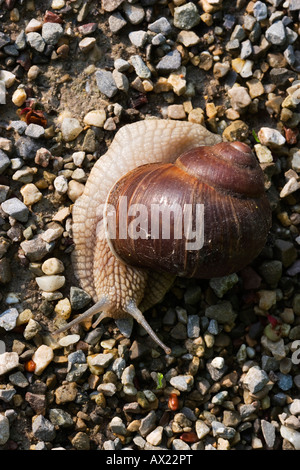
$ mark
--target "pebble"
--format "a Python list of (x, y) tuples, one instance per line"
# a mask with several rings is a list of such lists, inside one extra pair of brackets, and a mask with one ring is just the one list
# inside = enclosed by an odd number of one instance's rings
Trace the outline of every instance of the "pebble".
[(127, 22), (121, 14), (120, 12), (116, 12), (111, 15), (110, 16), (108, 20), (109, 27), (112, 33), (118, 33), (127, 23)]
[(16, 324), (19, 314), (18, 310), (15, 308), (11, 308), (7, 310), (0, 314), (0, 327), (6, 329), (4, 330), (9, 331), (15, 328)]
[(52, 45), (56, 45), (63, 34), (63, 29), (62, 25), (58, 23), (47, 22), (43, 24), (42, 29), (42, 37), (44, 41), (48, 44)]
[(282, 425), (280, 428), (280, 433), (283, 438), (286, 439), (294, 446), (295, 450), (300, 450), (300, 432), (297, 431), (291, 428)]
[(154, 446), (159, 446), (157, 445), (161, 444), (163, 435), (163, 426), (159, 426), (156, 428), (150, 433), (146, 436), (146, 441), (150, 444)]
[(87, 52), (93, 49), (96, 44), (96, 39), (93, 37), (86, 37), (80, 41), (78, 45), (80, 50), (83, 52)]
[(7, 214), (20, 222), (24, 222), (28, 221), (29, 211), (26, 205), (16, 197), (12, 198), (8, 199), (1, 204), (1, 207), (3, 211)]
[(10, 435), (10, 425), (9, 420), (5, 415), (1, 414), (0, 415), (0, 445), (3, 446), (4, 446), (9, 439)]
[(12, 96), (12, 101), (16, 106), (20, 107), (23, 105), (27, 98), (27, 96), (26, 92), (24, 88), (17, 88), (14, 92)]
[(210, 279), (209, 284), (210, 286), (218, 297), (221, 298), (239, 281), (239, 279), (236, 273), (233, 273), (233, 274), (219, 278), (214, 278)]
[(44, 136), (45, 132), (45, 129), (41, 126), (40, 125), (31, 123), (31, 124), (28, 125), (25, 131), (25, 135), (26, 135), (29, 137), (36, 139), (38, 139)]
[(261, 369), (257, 366), (252, 366), (249, 370), (244, 378), (243, 383), (251, 393), (256, 393), (258, 392), (265, 386), (269, 379), (268, 376), (265, 371)]
[(80, 336), (76, 334), (72, 335), (68, 335), (63, 337), (64, 338), (59, 339), (58, 343), (63, 347), (67, 347), (73, 344), (75, 344), (80, 340)]
[(174, 8), (174, 26), (182, 30), (189, 30), (193, 28), (199, 24), (200, 20), (200, 15), (196, 5), (192, 2), (188, 2), (188, 3)]
[(215, 319), (218, 323), (225, 324), (232, 324), (234, 321), (236, 317), (236, 313), (233, 311), (231, 303), (228, 301), (223, 301), (218, 304), (207, 307), (205, 311), (205, 316), (211, 319)]
[(123, 5), (123, 9), (126, 17), (131, 24), (135, 25), (140, 24), (143, 20), (145, 16), (145, 12), (143, 7), (141, 5), (137, 5), (126, 2)]
[(38, 285), (40, 289), (46, 292), (53, 292), (59, 289), (64, 286), (65, 282), (65, 278), (64, 276), (56, 275), (51, 275), (47, 276), (43, 276), (37, 277), (35, 278)]
[(18, 353), (14, 352), (5, 352), (1, 354), (0, 355), (0, 376), (3, 375), (17, 367), (18, 367), (19, 363), (19, 357)]
[(107, 96), (109, 98), (111, 98), (117, 93), (118, 89), (115, 83), (115, 81), (111, 72), (109, 71), (104, 70), (100, 69), (95, 72), (95, 76), (98, 88), (99, 88), (100, 92)]
[(64, 118), (61, 124), (61, 130), (63, 139), (67, 142), (69, 142), (75, 140), (82, 131), (83, 129), (79, 122), (76, 118)]
[(167, 111), (168, 113), (168, 118), (178, 120), (185, 119), (186, 115), (183, 105), (179, 104), (174, 104), (169, 106)]
[(180, 52), (176, 49), (167, 54), (160, 60), (156, 66), (156, 70), (162, 73), (169, 73), (178, 69), (181, 65), (181, 56)]
[(229, 98), (230, 96), (230, 101), (232, 108), (238, 111), (242, 111), (243, 110), (250, 105), (251, 101), (252, 101), (250, 96), (249, 95), (247, 88), (240, 86), (235, 86), (229, 90), (228, 93)]
[(44, 51), (46, 44), (42, 36), (37, 32), (28, 32), (30, 33), (26, 34), (26, 39), (30, 46), (35, 50), (40, 53), (41, 53)]
[(151, 72), (150, 70), (144, 62), (142, 58), (138, 55), (133, 55), (131, 56), (130, 57), (130, 61), (136, 72), (137, 76), (143, 79), (147, 79), (151, 78)]
[(282, 21), (278, 21), (274, 23), (266, 30), (265, 35), (266, 39), (273, 44), (277, 46), (279, 46), (284, 45), (284, 44), (286, 40), (286, 30), (284, 25)]
[(62, 273), (64, 270), (64, 265), (62, 261), (57, 258), (50, 258), (43, 262), (41, 268), (43, 272), (43, 273), (49, 276), (50, 275), (54, 275)]
[(193, 376), (189, 375), (179, 375), (175, 376), (170, 379), (170, 384), (175, 388), (178, 390), (183, 392), (190, 391), (194, 383), (194, 379)]
[(132, 44), (137, 47), (140, 48), (144, 47), (145, 43), (146, 44), (148, 37), (148, 33), (142, 30), (137, 30), (139, 31), (133, 31), (128, 34), (129, 38)]
[(34, 420), (32, 426), (32, 431), (35, 438), (39, 439), (39, 440), (51, 442), (55, 438), (56, 434), (55, 428), (53, 424), (47, 419), (43, 416), (42, 415), (38, 415)]
[(263, 419), (261, 421), (261, 427), (262, 431), (266, 444), (268, 448), (273, 448), (274, 446), (276, 434), (275, 433), (275, 428), (273, 424)]
[(71, 415), (67, 412), (59, 408), (51, 408), (49, 412), (49, 418), (51, 422), (54, 426), (58, 426), (62, 428), (67, 428), (73, 426), (73, 420)]
[(34, 184), (30, 183), (21, 188), (20, 192), (21, 192), (23, 199), (23, 201), (26, 206), (30, 206), (40, 201), (43, 197), (43, 195)]
[(0, 149), (0, 175), (4, 173), (7, 168), (9, 167), (11, 162), (7, 155)]
[(271, 148), (274, 147), (276, 148), (281, 146), (284, 145), (284, 144), (286, 140), (284, 136), (277, 130), (272, 128), (267, 127), (262, 127), (259, 131), (258, 133), (258, 137), (260, 141), (261, 144)]

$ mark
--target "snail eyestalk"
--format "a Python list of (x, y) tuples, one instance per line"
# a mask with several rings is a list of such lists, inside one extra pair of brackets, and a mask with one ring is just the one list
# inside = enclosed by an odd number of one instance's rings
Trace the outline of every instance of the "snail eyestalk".
[(164, 350), (166, 354), (170, 354), (171, 352), (171, 348), (167, 347), (158, 337), (146, 320), (142, 313), (135, 304), (136, 303), (132, 302), (126, 306), (125, 311), (131, 315), (146, 331), (153, 340)]

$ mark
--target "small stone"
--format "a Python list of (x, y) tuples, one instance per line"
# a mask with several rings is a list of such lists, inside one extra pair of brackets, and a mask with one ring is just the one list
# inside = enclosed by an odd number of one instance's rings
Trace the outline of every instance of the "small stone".
[(168, 106), (168, 117), (171, 119), (179, 120), (181, 119), (185, 119), (186, 115), (183, 105), (177, 104), (179, 105), (176, 104)]
[(161, 443), (163, 435), (163, 426), (159, 426), (152, 431), (152, 432), (147, 435), (146, 440), (148, 443), (154, 446), (158, 446)]
[(71, 442), (73, 446), (74, 446), (76, 450), (83, 451), (90, 450), (90, 438), (85, 432), (79, 431), (81, 432), (76, 433), (74, 437), (72, 438)]
[(167, 19), (168, 18), (162, 17), (151, 23), (147, 26), (149, 30), (156, 33), (160, 33), (164, 35), (168, 35), (172, 30), (172, 26)]
[(56, 426), (58, 426), (62, 428), (67, 428), (72, 426), (73, 424), (73, 420), (71, 415), (67, 412), (61, 409), (57, 408), (51, 408), (49, 412), (49, 418), (52, 424)]
[(210, 429), (205, 422), (199, 419), (198, 419), (195, 424), (195, 429), (197, 436), (200, 440), (204, 438), (210, 431)]
[(141, 5), (137, 5), (126, 2), (123, 5), (123, 9), (126, 17), (131, 24), (136, 25), (142, 22), (145, 16), (145, 12), (143, 7)]
[(105, 95), (109, 98), (111, 98), (117, 93), (118, 89), (115, 83), (115, 81), (111, 72), (109, 71), (104, 70), (100, 69), (95, 72), (95, 74), (97, 85), (101, 93)]
[(129, 62), (121, 58), (119, 58), (115, 60), (114, 65), (115, 69), (119, 71), (120, 72), (126, 72), (130, 67), (130, 66)]
[(135, 70), (135, 71), (138, 76), (139, 77), (143, 79), (149, 79), (151, 76), (151, 72), (142, 59), (139, 55), (133, 55), (130, 57), (130, 61)]
[(0, 80), (0, 104), (6, 104), (6, 89), (5, 84), (3, 80)]
[(156, 66), (157, 71), (161, 72), (162, 73), (168, 73), (177, 70), (181, 65), (181, 56), (180, 52), (176, 49), (175, 49), (164, 56), (159, 62)]
[(261, 421), (261, 427), (262, 431), (266, 444), (268, 448), (273, 448), (275, 441), (275, 428), (273, 424), (263, 419)]
[(112, 361), (114, 357), (113, 354), (109, 353), (105, 353), (107, 354), (97, 354), (93, 356), (90, 360), (89, 364), (93, 366), (98, 366), (106, 368)]
[(80, 340), (80, 336), (76, 334), (72, 335), (68, 335), (63, 337), (64, 338), (59, 339), (58, 343), (63, 347), (67, 347), (71, 345), (75, 344)]
[(108, 18), (109, 27), (112, 33), (118, 33), (127, 23), (127, 22), (121, 14), (120, 12), (115, 12)]
[(109, 426), (110, 430), (114, 433), (116, 434), (125, 435), (126, 433), (126, 428), (121, 418), (117, 416), (116, 416), (110, 421)]
[(63, 34), (63, 29), (62, 25), (58, 23), (47, 22), (43, 24), (42, 29), (42, 37), (45, 42), (50, 45), (56, 45)]
[(4, 330), (9, 331), (15, 328), (18, 316), (19, 316), (19, 311), (15, 308), (11, 308), (7, 310), (0, 314), (0, 327), (6, 329)]
[(278, 21), (274, 23), (266, 30), (265, 35), (266, 39), (272, 44), (278, 46), (280, 46), (284, 44), (286, 40), (286, 31), (284, 25), (282, 21)]
[(43, 38), (40, 33), (35, 32), (31, 32), (26, 35), (26, 39), (30, 46), (35, 50), (40, 53), (41, 53), (44, 51), (46, 44)]
[(230, 96), (230, 101), (232, 108), (238, 111), (244, 110), (251, 102), (251, 98), (249, 95), (247, 88), (239, 86), (235, 86), (229, 90), (228, 93), (229, 98)]
[(78, 287), (72, 286), (70, 290), (70, 300), (72, 308), (76, 311), (81, 309), (85, 307), (89, 304), (91, 300), (91, 296), (86, 292)]
[(64, 276), (56, 275), (52, 275), (48, 276), (41, 276), (36, 278), (36, 281), (39, 287), (42, 291), (49, 292), (53, 292), (59, 289), (64, 286), (65, 282), (65, 278)]
[(54, 185), (55, 190), (60, 194), (65, 194), (68, 190), (68, 181), (64, 175), (60, 175), (56, 177), (53, 183)]
[(170, 384), (175, 388), (178, 390), (183, 392), (190, 391), (193, 385), (194, 381), (194, 380), (193, 376), (189, 375), (177, 375), (179, 376), (172, 377), (170, 380)]
[(36, 364), (34, 373), (37, 375), (41, 375), (44, 370), (50, 364), (53, 359), (54, 355), (52, 348), (44, 344), (43, 344), (37, 348), (32, 357), (32, 359), (35, 363)]
[(16, 75), (11, 72), (6, 70), (0, 70), (0, 81), (2, 81), (5, 83), (5, 87), (8, 88), (10, 88), (14, 83), (16, 79)]
[(239, 281), (239, 279), (236, 273), (233, 273), (233, 274), (219, 278), (212, 278), (209, 282), (210, 286), (218, 297), (221, 298)]
[(139, 429), (139, 432), (143, 438), (144, 437), (146, 436), (155, 428), (156, 420), (156, 414), (154, 410), (151, 410), (143, 419), (142, 417)]
[(17, 352), (5, 352), (1, 354), (0, 355), (0, 376), (3, 375), (17, 367), (18, 367), (19, 363), (19, 356)]
[(258, 392), (265, 386), (269, 379), (268, 376), (265, 371), (261, 369), (257, 366), (252, 366), (249, 370), (244, 378), (243, 383), (246, 387), (251, 393), (256, 393)]
[(32, 426), (32, 430), (34, 437), (38, 439), (43, 441), (47, 441), (51, 442), (55, 438), (56, 434), (54, 425), (42, 415), (38, 415), (34, 420)]
[(62, 136), (65, 141), (68, 142), (75, 140), (80, 133), (81, 133), (83, 129), (80, 124), (79, 121), (75, 118), (64, 118), (61, 125)]
[(4, 446), (7, 442), (9, 440), (10, 434), (10, 425), (9, 420), (5, 415), (1, 414), (0, 415), (0, 446)]
[(234, 321), (236, 317), (236, 313), (233, 311), (231, 303), (228, 301), (223, 301), (218, 304), (207, 307), (205, 311), (205, 316), (211, 319), (215, 319), (218, 323), (225, 324), (233, 324)]
[(23, 201), (26, 206), (30, 206), (38, 202), (42, 199), (43, 195), (42, 194), (34, 184), (30, 183), (22, 187), (20, 191), (23, 197)]
[(187, 328), (187, 334), (189, 338), (198, 338), (200, 333), (199, 318), (199, 316), (197, 315), (188, 315)]
[(280, 428), (280, 433), (282, 437), (290, 442), (296, 450), (300, 450), (300, 432), (297, 431), (291, 428), (282, 425)]
[(218, 357), (213, 358), (211, 362), (211, 366), (215, 368), (220, 370), (224, 368), (225, 362), (224, 358), (222, 357), (216, 356)]
[[(116, 85), (118, 89), (126, 93), (128, 92), (129, 86), (129, 81), (125, 74), (122, 73), (116, 70), (114, 70), (113, 73), (113, 77)], [(105, 125), (104, 123), (104, 128), (108, 127), (107, 126), (106, 123), (108, 122), (106, 121)], [(108, 118), (113, 120), (114, 125), (115, 127), (115, 123), (113, 119), (112, 118)]]
[(144, 31), (142, 30), (138, 30), (140, 31), (133, 31), (128, 34), (130, 40), (133, 45), (139, 48), (143, 47), (146, 43), (148, 38), (148, 34)]
[(62, 385), (57, 388), (56, 387), (55, 393), (56, 403), (59, 405), (67, 403), (72, 402), (76, 399), (77, 391), (77, 385), (74, 381), (70, 383)]
[(64, 299), (60, 299), (57, 303), (54, 310), (57, 315), (61, 318), (65, 320), (66, 320), (70, 317), (71, 313), (71, 306), (70, 302), (68, 298), (62, 298)]
[(228, 426), (226, 426), (222, 423), (217, 421), (213, 421), (212, 423), (212, 427), (213, 435), (216, 436), (221, 437), (225, 439), (231, 439), (235, 436), (236, 432), (237, 431), (233, 428)]
[(175, 7), (174, 12), (174, 26), (182, 30), (189, 30), (198, 25), (200, 21), (200, 15), (196, 5), (191, 2), (185, 4), (178, 7)]
[(34, 160), (36, 164), (41, 166), (44, 168), (46, 168), (47, 167), (52, 156), (51, 152), (45, 148), (41, 148), (39, 149), (38, 149), (35, 156), (35, 160)]
[(230, 63), (227, 61), (223, 62), (218, 62), (214, 64), (213, 71), (215, 78), (222, 78), (229, 72), (230, 68)]
[(26, 222), (28, 218), (29, 214), (29, 211), (25, 204), (18, 199), (14, 197), (9, 199), (5, 201), (1, 204), (1, 207), (4, 212), (15, 219), (21, 222)]
[(13, 94), (12, 97), (12, 101), (16, 106), (21, 107), (24, 103), (27, 98), (27, 96), (26, 92), (24, 88), (17, 88)]
[(30, 340), (36, 336), (39, 332), (41, 329), (41, 328), (40, 324), (33, 319), (31, 318), (25, 328), (23, 335), (26, 340)]
[(71, 180), (68, 185), (68, 189), (67, 193), (69, 198), (72, 202), (75, 202), (82, 194), (84, 190), (84, 185), (74, 180)]
[(9, 167), (11, 162), (7, 155), (0, 149), (0, 175), (3, 174), (5, 170)]
[(96, 44), (96, 39), (93, 37), (86, 37), (80, 41), (78, 45), (80, 50), (83, 52), (87, 52), (93, 49)]
[(49, 258), (42, 264), (41, 268), (44, 274), (49, 275), (53, 275), (62, 273), (64, 270), (64, 265), (62, 261), (57, 258)]
[(262, 127), (258, 133), (258, 137), (260, 141), (261, 144), (271, 148), (274, 147), (276, 148), (281, 146), (284, 145), (285, 141), (286, 141), (284, 137), (280, 132), (275, 129), (266, 127)]
[(253, 14), (257, 21), (261, 21), (267, 18), (268, 15), (267, 8), (266, 4), (260, 1), (257, 1), (254, 5), (253, 10)]
[(249, 93), (251, 98), (253, 99), (264, 94), (265, 92), (264, 88), (260, 80), (254, 78), (254, 79), (247, 81), (246, 83), (249, 89)]

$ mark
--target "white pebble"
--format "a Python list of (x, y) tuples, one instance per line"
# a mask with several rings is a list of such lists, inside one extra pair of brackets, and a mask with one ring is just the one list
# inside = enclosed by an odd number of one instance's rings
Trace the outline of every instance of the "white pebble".
[(61, 346), (66, 347), (73, 344), (77, 343), (80, 339), (80, 336), (76, 334), (72, 334), (74, 335), (68, 335), (60, 339), (58, 342)]
[(63, 119), (61, 126), (62, 136), (64, 140), (68, 142), (71, 141), (75, 140), (77, 136), (81, 133), (83, 129), (80, 124), (78, 120), (74, 118), (68, 118), (68, 117)]
[(106, 119), (106, 113), (104, 109), (101, 109), (97, 110), (93, 110), (87, 113), (84, 118), (84, 123), (87, 125), (98, 127), (103, 127), (104, 124)]
[(32, 357), (32, 359), (36, 365), (34, 373), (37, 375), (41, 375), (45, 368), (49, 365), (52, 360), (54, 356), (54, 354), (52, 348), (46, 345), (41, 345), (35, 352)]
[(225, 361), (223, 357), (215, 357), (211, 362), (212, 367), (213, 367), (217, 369), (222, 369), (224, 367)]
[(44, 274), (49, 275), (53, 275), (62, 273), (64, 270), (64, 265), (62, 261), (57, 258), (49, 258), (43, 263), (41, 268)]
[(41, 276), (36, 278), (36, 281), (40, 289), (46, 292), (53, 292), (59, 289), (64, 286), (65, 282), (65, 278), (64, 276), (56, 275), (51, 275), (49, 276)]
[(295, 450), (300, 450), (300, 432), (293, 429), (285, 426), (281, 426), (280, 431), (282, 437), (286, 439), (294, 446)]

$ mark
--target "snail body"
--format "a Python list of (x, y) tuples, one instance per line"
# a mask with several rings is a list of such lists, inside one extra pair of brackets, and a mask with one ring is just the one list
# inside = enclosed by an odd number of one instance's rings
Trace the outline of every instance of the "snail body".
[[(171, 350), (162, 343), (145, 319), (142, 312), (161, 301), (177, 275), (188, 277), (207, 278), (221, 276), (239, 270), (255, 258), (264, 246), (271, 221), (271, 211), (264, 189), (263, 175), (256, 159), (247, 145), (240, 143), (222, 143), (219, 135), (213, 134), (201, 125), (180, 121), (155, 120), (142, 121), (125, 126), (118, 131), (107, 152), (95, 164), (87, 181), (83, 195), (75, 203), (72, 211), (74, 248), (73, 255), (74, 271), (83, 289), (91, 295), (96, 304), (55, 333), (59, 333), (94, 314), (101, 312), (93, 327), (106, 317), (119, 318), (133, 316), (168, 354)], [(115, 236), (111, 238), (108, 224), (111, 208), (115, 210), (115, 220), (119, 220), (119, 201), (125, 197), (130, 206), (136, 205), (148, 208), (154, 205), (169, 205), (175, 194), (175, 207), (202, 207), (203, 244), (200, 249), (180, 249), (179, 245), (187, 242), (186, 230), (182, 232), (182, 237), (174, 237), (175, 227), (173, 223), (171, 237), (163, 240), (151, 235), (151, 226), (146, 227), (146, 236), (135, 238), (118, 236), (123, 227), (117, 224)], [(188, 230), (193, 231), (198, 219), (191, 221)], [(169, 220), (176, 221), (174, 212)]]

